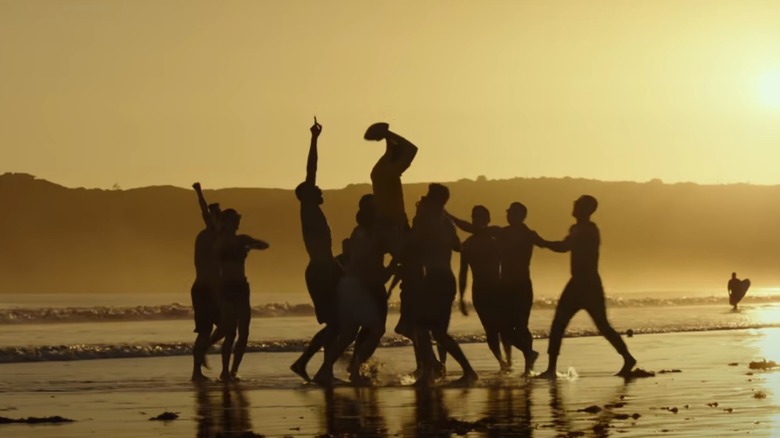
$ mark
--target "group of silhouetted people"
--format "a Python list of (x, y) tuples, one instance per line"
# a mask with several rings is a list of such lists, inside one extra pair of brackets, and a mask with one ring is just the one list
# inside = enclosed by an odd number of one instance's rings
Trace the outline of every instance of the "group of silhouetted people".
[[(324, 324), (291, 369), (303, 378), (325, 386), (335, 383), (334, 364), (353, 342), (353, 354), (347, 369), (351, 383), (368, 384), (371, 379), (361, 372), (384, 336), (390, 294), (397, 285), (400, 289), (400, 319), (394, 331), (412, 341), (416, 362), (415, 379), (418, 384), (431, 384), (445, 376), (447, 355), (457, 361), (464, 375), (453, 384), (471, 385), (478, 377), (456, 340), (448, 334), (452, 308), (459, 289), (461, 312), (468, 314), (464, 299), (469, 269), (473, 275), (472, 302), (487, 335), (487, 343), (502, 371), (512, 367), (512, 347), (523, 352), (526, 374), (530, 374), (539, 354), (533, 350), (533, 338), (528, 326), (533, 302), (530, 262), (534, 246), (571, 254), (571, 277), (558, 303), (550, 333), (548, 369), (538, 376), (555, 379), (558, 354), (565, 329), (575, 312), (586, 310), (602, 333), (625, 360), (618, 374), (628, 375), (636, 364), (622, 339), (607, 321), (604, 293), (598, 269), (600, 239), (598, 227), (589, 219), (598, 207), (595, 197), (584, 195), (575, 201), (572, 214), (576, 220), (564, 241), (546, 241), (524, 223), (528, 209), (520, 202), (512, 202), (507, 211), (507, 227), (490, 226), (490, 212), (483, 206), (474, 206), (470, 222), (450, 215), (445, 209), (450, 196), (447, 186), (433, 183), (418, 201), (410, 224), (405, 208), (401, 178), (417, 155), (417, 147), (381, 122), (370, 126), (363, 137), (370, 141), (385, 141), (385, 151), (371, 171), (372, 192), (362, 196), (358, 202), (354, 230), (342, 243), (342, 254), (333, 255), (331, 230), (321, 208), (324, 198), (316, 182), (319, 137), (323, 127), (314, 119), (304, 181), (294, 191), (300, 203), (302, 234), (309, 260), (304, 276), (319, 324)], [(222, 348), (222, 379), (235, 379), (247, 341), (250, 314), (249, 289), (244, 273), (244, 260), (249, 249), (266, 249), (268, 244), (236, 233), (240, 216), (233, 210), (220, 211), (217, 205), (208, 206), (196, 184), (206, 226), (195, 241), (197, 277), (192, 293), (198, 337), (194, 349), (194, 380), (204, 378), (200, 370), (208, 347), (224, 336)], [(307, 362), (322, 348), (325, 359), (312, 380), (307, 373)], [(452, 252), (460, 252), (460, 270), (457, 282), (451, 266)], [(462, 244), (455, 227), (472, 234)], [(232, 348), (235, 360), (229, 369)]]
[[(195, 248), (196, 278), (191, 290), (197, 336), (193, 350), (194, 363), (192, 381), (206, 380), (201, 368), (205, 365), (205, 355), (210, 346), (222, 339), (222, 371), (219, 379), (225, 381), (238, 380), (238, 370), (247, 346), (251, 313), (249, 285), (245, 275), (245, 260), (250, 250), (255, 249), (263, 250), (270, 246), (265, 242), (243, 234), (237, 235), (241, 217), (235, 209), (221, 210), (219, 204), (207, 204), (198, 182), (193, 185), (197, 193), (205, 227), (196, 237)], [(234, 358), (231, 366), (231, 353)]]

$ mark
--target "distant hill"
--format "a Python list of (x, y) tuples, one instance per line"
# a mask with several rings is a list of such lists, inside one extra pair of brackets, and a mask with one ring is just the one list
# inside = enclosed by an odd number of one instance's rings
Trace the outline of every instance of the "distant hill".
[[(563, 238), (574, 219), (570, 216), (572, 201), (584, 192), (597, 196), (601, 205), (594, 217), (602, 232), (602, 274), (608, 293), (661, 290), (726, 292), (726, 283), (732, 271), (752, 279), (754, 287), (780, 286), (780, 186), (668, 184), (656, 181), (646, 183), (546, 178), (447, 182), (452, 195), (448, 208), (451, 213), (467, 218), (474, 203), (484, 204), (492, 211), (494, 223), (505, 224), (505, 208), (515, 199), (529, 206), (528, 224), (547, 239)], [(193, 276), (193, 240), (202, 225), (194, 191), (168, 186), (160, 186), (126, 190), (71, 189), (25, 174), (0, 175), (0, 202), (2, 206), (0, 233), (0, 293), (55, 292), (69, 293), (188, 292)], [(297, 200), (290, 189), (243, 189), (206, 190), (206, 199), (242, 212), (242, 232), (270, 241), (271, 250), (251, 254), (246, 264), (254, 292), (303, 292), (306, 257), (300, 233)], [(358, 198), (371, 189), (364, 184), (326, 191), (324, 209), (333, 230), (335, 251), (352, 228)], [(558, 295), (568, 276), (568, 256), (536, 249), (532, 265), (532, 276), (538, 296)], [(427, 184), (410, 184), (405, 187), (408, 212), (425, 191)]]

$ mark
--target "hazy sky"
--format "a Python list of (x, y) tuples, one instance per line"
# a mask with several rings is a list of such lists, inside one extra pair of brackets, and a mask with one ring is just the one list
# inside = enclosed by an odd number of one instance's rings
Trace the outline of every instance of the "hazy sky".
[(489, 178), (572, 176), (611, 180), (666, 181), (780, 183), (780, 1), (438, 1), (151, 1), (0, 0), (0, 171), (26, 172), (69, 186), (102, 187), (170, 184), (185, 186), (198, 179), (206, 186), (294, 187), (303, 177), (310, 125), (315, 114), (323, 125), (319, 184), (329, 189), (366, 181), (384, 146), (361, 139), (369, 123), (382, 120), (421, 147), (416, 161), (405, 177), (406, 181), (446, 181), (485, 175)]

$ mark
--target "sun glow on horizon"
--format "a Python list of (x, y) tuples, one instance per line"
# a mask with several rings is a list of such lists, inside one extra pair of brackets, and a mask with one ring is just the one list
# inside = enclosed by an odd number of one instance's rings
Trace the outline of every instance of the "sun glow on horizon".
[(772, 108), (780, 108), (780, 70), (773, 70), (762, 75), (759, 80), (758, 87), (759, 99), (763, 105)]

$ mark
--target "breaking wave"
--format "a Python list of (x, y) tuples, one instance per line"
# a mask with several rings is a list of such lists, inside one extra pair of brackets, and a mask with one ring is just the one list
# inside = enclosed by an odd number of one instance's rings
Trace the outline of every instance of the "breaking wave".
[[(125, 358), (140, 358), (188, 355), (192, 354), (192, 342), (168, 342), (163, 343), (95, 344), (87, 344), (5, 347), (0, 348), (0, 363), (10, 363)], [(771, 323), (761, 324), (746, 322), (734, 322), (726, 324), (714, 322), (710, 324), (683, 324), (673, 327), (651, 326), (632, 329), (634, 335), (747, 329), (780, 327), (780, 323)], [(247, 347), (247, 352), (266, 352), (270, 353), (302, 351), (311, 339), (289, 339), (270, 341), (250, 341)], [(484, 333), (463, 333), (452, 335), (460, 343), (482, 343), (486, 341)], [(412, 345), (407, 339), (397, 335), (382, 337), (381, 347), (396, 347)], [(593, 329), (567, 330), (566, 337), (601, 336), (594, 327)], [(544, 339), (548, 337), (548, 331), (535, 331), (533, 334), (535, 339)], [(211, 353), (218, 353), (217, 347), (212, 347)]]
[[(189, 319), (194, 316), (191, 306), (177, 303), (166, 305), (126, 307), (96, 306), (92, 307), (57, 307), (11, 308), (0, 309), (0, 324), (63, 322), (103, 322), (157, 320)], [(608, 307), (619, 307), (624, 308), (633, 307), (672, 306), (728, 304), (725, 296), (717, 296), (662, 298), (634, 297), (607, 297)], [(252, 307), (253, 318), (289, 317), (294, 316), (314, 316), (314, 307), (310, 304), (271, 303)], [(741, 303), (763, 304), (780, 302), (780, 295), (756, 295), (746, 297)], [(557, 303), (557, 298), (539, 298), (534, 301), (534, 309), (553, 309)], [(397, 311), (399, 303), (390, 303), (390, 311)]]

